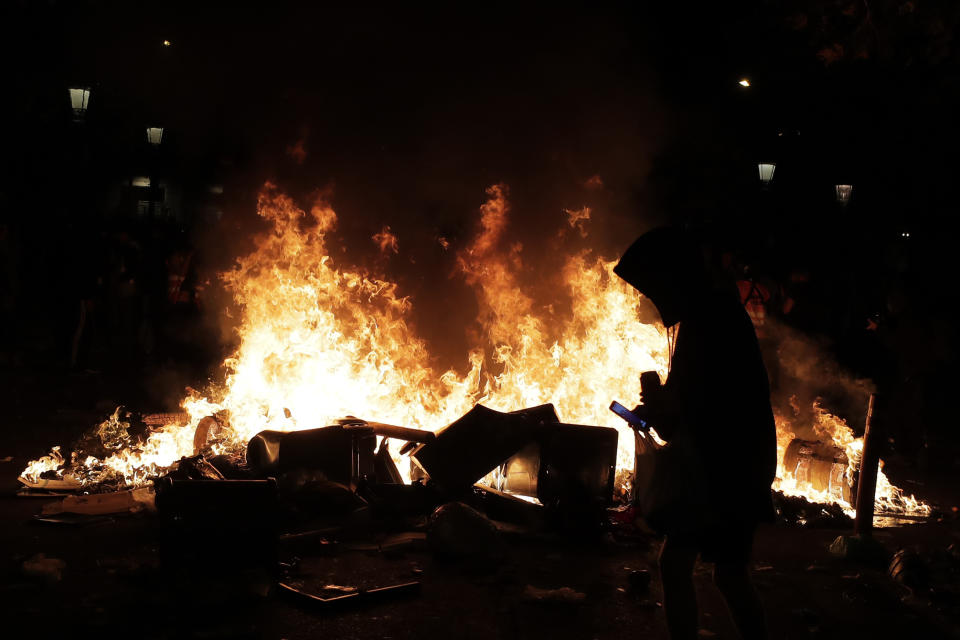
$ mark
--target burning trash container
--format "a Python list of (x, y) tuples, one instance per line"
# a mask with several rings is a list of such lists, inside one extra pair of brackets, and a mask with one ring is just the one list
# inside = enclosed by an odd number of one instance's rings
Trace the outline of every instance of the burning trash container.
[(606, 506), (612, 498), (616, 467), (618, 432), (611, 428), (565, 424), (560, 422), (552, 405), (548, 404), (510, 413), (502, 413), (478, 405), (461, 418), (439, 432), (436, 442), (425, 444), (413, 453), (414, 460), (451, 496), (465, 491), (492, 472), (498, 471), (500, 486), (506, 492), (533, 498), (552, 508), (573, 512), (592, 511), (597, 507)]

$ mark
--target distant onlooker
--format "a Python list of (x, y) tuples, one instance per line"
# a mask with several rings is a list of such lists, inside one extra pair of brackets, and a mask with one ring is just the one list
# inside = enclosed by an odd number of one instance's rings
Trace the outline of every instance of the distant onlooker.
[(18, 345), (20, 330), (18, 301), (19, 295), (19, 257), (18, 244), (12, 236), (12, 231), (5, 222), (0, 222), (0, 364), (18, 364), (20, 358)]
[(72, 319), (69, 350), (69, 367), (74, 370), (94, 371), (99, 365), (100, 349), (102, 345), (101, 324), (102, 308), (104, 304), (104, 287), (106, 278), (105, 253), (105, 237), (102, 233), (85, 235), (81, 233), (68, 244), (66, 253), (64, 280), (67, 286), (66, 298), (70, 301), (65, 313)]
[(817, 308), (812, 289), (812, 281), (810, 271), (801, 267), (796, 267), (791, 270), (783, 289), (782, 313), (787, 323), (794, 328), (809, 333), (813, 333), (821, 329)]
[(744, 277), (736, 282), (741, 301), (751, 320), (758, 338), (763, 338), (768, 315), (768, 307), (771, 303), (772, 297), (770, 289), (748, 273)]
[(167, 291), (168, 302), (174, 305), (192, 303), (192, 293), (188, 281), (192, 266), (193, 258), (193, 252), (186, 249), (181, 249), (169, 256), (166, 261), (168, 278)]

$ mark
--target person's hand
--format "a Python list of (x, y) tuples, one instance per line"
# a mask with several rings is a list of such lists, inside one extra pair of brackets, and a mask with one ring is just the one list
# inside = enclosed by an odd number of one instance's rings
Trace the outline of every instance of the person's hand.
[(652, 386), (641, 391), (640, 400), (642, 404), (648, 412), (657, 412), (662, 408), (665, 400), (664, 388), (661, 384), (657, 386)]
[[(649, 423), (650, 418), (648, 409), (643, 405), (637, 405), (631, 412), (642, 419), (644, 423)], [(636, 430), (645, 430), (649, 428), (649, 424), (636, 424), (629, 422), (631, 427)]]

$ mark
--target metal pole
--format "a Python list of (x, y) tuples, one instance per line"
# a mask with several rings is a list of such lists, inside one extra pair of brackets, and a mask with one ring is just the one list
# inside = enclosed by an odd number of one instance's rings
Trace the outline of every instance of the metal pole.
[(855, 534), (863, 536), (870, 536), (873, 527), (874, 505), (879, 459), (880, 437), (877, 426), (873, 424), (873, 417), (875, 408), (876, 394), (871, 394), (867, 413), (862, 453), (858, 478), (858, 487), (856, 503)]

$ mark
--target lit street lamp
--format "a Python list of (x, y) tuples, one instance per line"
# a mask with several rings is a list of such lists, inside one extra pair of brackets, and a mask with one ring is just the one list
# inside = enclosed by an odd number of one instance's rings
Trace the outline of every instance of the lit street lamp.
[(842, 205), (846, 205), (849, 201), (852, 194), (853, 186), (849, 184), (837, 184), (835, 187), (837, 201)]
[(149, 144), (157, 146), (161, 144), (164, 129), (161, 127), (150, 127), (146, 129), (147, 135), (147, 139)]
[(768, 186), (772, 180), (774, 175), (776, 164), (774, 163), (758, 163), (759, 177), (764, 186)]
[(74, 116), (74, 121), (79, 122), (83, 120), (88, 107), (90, 92), (89, 88), (82, 87), (78, 88), (70, 88), (69, 93)]

